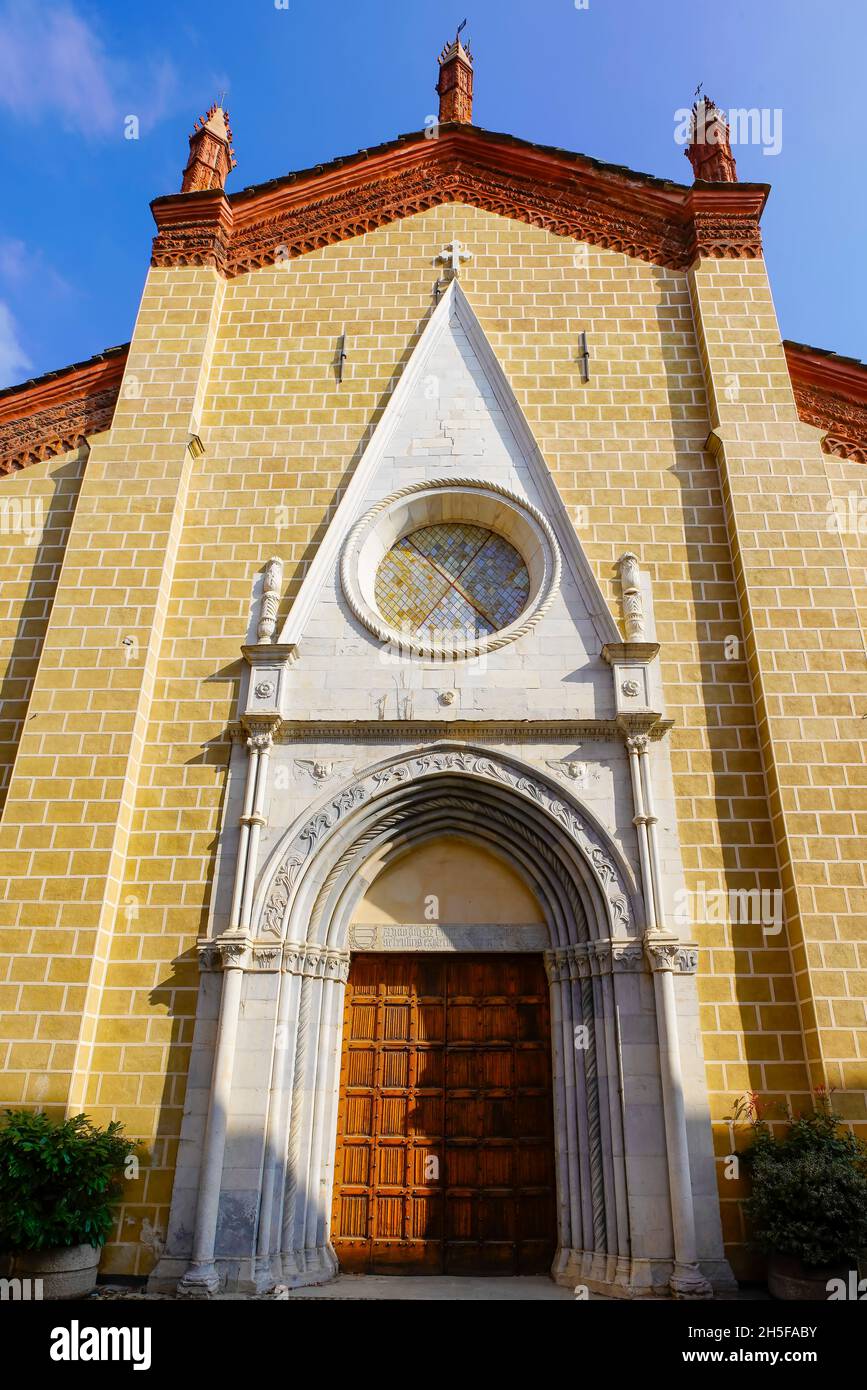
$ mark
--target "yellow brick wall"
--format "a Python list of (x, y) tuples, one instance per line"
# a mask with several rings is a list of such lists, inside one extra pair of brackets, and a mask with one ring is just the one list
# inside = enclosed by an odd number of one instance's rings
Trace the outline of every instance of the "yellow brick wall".
[[(449, 206), (216, 287), (208, 271), (151, 271), (127, 369), (145, 384), (117, 418), (104, 454), (103, 494), (119, 478), (108, 534), (154, 507), (164, 553), (174, 557), (161, 587), (133, 540), (124, 541), (138, 576), (118, 612), (99, 595), (101, 554), (80, 555), (87, 621), (137, 633), (143, 645), (159, 613), (162, 633), (146, 648), (153, 690), (143, 698), (140, 672), (125, 715), (106, 727), (106, 757), (118, 756), (118, 767), (48, 770), (28, 748), (13, 822), (2, 824), (20, 886), (2, 904), (4, 926), (41, 922), (27, 938), (28, 959), (5, 959), (7, 1007), (33, 1022), (27, 1050), (7, 1052), (9, 1099), (38, 1099), (45, 1074), (61, 1061), (80, 1076), (82, 1102), (99, 1121), (119, 1116), (152, 1150), (153, 1160), (126, 1199), (105, 1268), (141, 1274), (152, 1265), (153, 1232), (166, 1228), (197, 988), (193, 945), (205, 925), (229, 748), (225, 724), (234, 717), (253, 575), (272, 552), (286, 559), (284, 613), (429, 312), (439, 247), (456, 235), (474, 251), (463, 284), (549, 462), (604, 590), (616, 609), (614, 560), (633, 548), (652, 575), (672, 741), (679, 824), (689, 884), (695, 891), (779, 886), (778, 846), (765, 789), (765, 770), (718, 462), (703, 448), (712, 422), (687, 275), (570, 242), (477, 209)], [(787, 937), (699, 923), (701, 1000), (708, 1082), (720, 1156), (732, 1143), (724, 1120), (734, 1096), (752, 1089), (799, 1105), (808, 1089), (798, 994)], [(128, 844), (45, 845), (48, 864), (35, 864), (22, 805), (44, 798), (41, 825), (52, 826), (75, 797), (96, 797), (128, 809)], [(76, 912), (33, 907), (32, 873), (92, 885), (75, 899)], [(721, 1180), (725, 1234), (735, 1246), (743, 1239), (735, 1187)], [(86, 995), (95, 1018), (92, 1034), (70, 1040), (66, 1011)], [(110, 855), (124, 866), (106, 915), (91, 892), (107, 886)], [(345, 325), (350, 355), (342, 387), (334, 381), (335, 340)], [(585, 329), (591, 349), (591, 381), (582, 385), (576, 362), (578, 332)], [(160, 485), (184, 473), (186, 503), (162, 503)], [(190, 427), (200, 433), (206, 454), (184, 460), (182, 444)], [(104, 977), (87, 963), (98, 937), (105, 960)], [(93, 873), (83, 860), (98, 847), (103, 857)], [(59, 655), (65, 629), (48, 632)], [(130, 746), (135, 750), (133, 773), (121, 765)], [(749, 336), (734, 339), (748, 360)], [(114, 678), (106, 692), (128, 690)]]
[(0, 479), (0, 814), (3, 807), (63, 559), (87, 451), (84, 447)]

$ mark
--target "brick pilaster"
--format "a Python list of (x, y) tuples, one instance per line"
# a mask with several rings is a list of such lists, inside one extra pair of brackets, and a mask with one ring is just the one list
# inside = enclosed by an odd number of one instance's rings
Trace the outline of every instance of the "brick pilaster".
[(720, 471), (776, 846), (784, 888), (785, 913), (813, 1082), (838, 1087), (837, 1105), (854, 1120), (866, 1120), (867, 1050), (865, 1023), (863, 827), (856, 818), (866, 805), (859, 772), (863, 762), (863, 697), (867, 690), (862, 633), (842, 539), (835, 527), (833, 487), (818, 431), (799, 422), (763, 260), (698, 260), (689, 277), (713, 427), (709, 442)]
[(148, 276), (112, 428), (94, 440), (87, 462), (0, 825), (0, 846), (5, 872), (0, 910), (10, 953), (2, 964), (8, 1002), (20, 1021), (19, 1042), (9, 1053), (4, 1091), (8, 1099), (80, 1107), (83, 1102), (112, 932), (118, 913), (140, 765), (184, 513), (203, 380), (207, 378), (224, 285), (212, 269), (152, 270)]

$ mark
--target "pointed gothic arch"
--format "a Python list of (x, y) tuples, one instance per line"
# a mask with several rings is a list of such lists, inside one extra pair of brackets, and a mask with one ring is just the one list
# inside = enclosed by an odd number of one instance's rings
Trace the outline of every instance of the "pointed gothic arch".
[(463, 745), (443, 744), (376, 762), (285, 832), (263, 873), (254, 914), (256, 950), (282, 957), (265, 1159), (258, 1237), (258, 1267), (283, 1280), (300, 1284), (333, 1276), (337, 1267), (329, 1236), (344, 988), (350, 959), (348, 932), (354, 906), (368, 885), (362, 868), (374, 858), (382, 869), (408, 848), (444, 831), (497, 850), (539, 898), (550, 939), (544, 955), (551, 993), (554, 1126), (558, 1197), (556, 1275), (589, 1277), (609, 1284), (632, 1281), (618, 1035), (619, 1014), (636, 1012), (644, 962), (640, 897), (617, 847), (578, 801), (516, 759)]
[[(626, 860), (607, 832), (576, 798), (536, 770), (514, 758), (472, 745), (443, 742), (372, 764), (341, 789), (324, 797), (286, 830), (261, 873), (253, 915), (255, 937), (263, 942), (274, 939), (344, 947), (336, 938), (325, 942), (311, 937), (303, 921), (321, 921), (324, 908), (318, 896), (345, 857), (355, 856), (426, 809), (437, 792), (455, 797), (453, 811), (460, 812), (460, 792), (473, 799), (497, 823), (501, 844), (512, 845), (519, 871), (529, 845), (536, 848), (538, 859), (532, 872), (541, 873), (544, 863), (560, 880), (568, 899), (570, 891), (576, 895), (573, 911), (581, 910), (599, 938), (640, 940), (644, 926), (642, 900)], [(578, 939), (567, 920), (556, 927), (551, 919), (551, 947), (576, 944)]]

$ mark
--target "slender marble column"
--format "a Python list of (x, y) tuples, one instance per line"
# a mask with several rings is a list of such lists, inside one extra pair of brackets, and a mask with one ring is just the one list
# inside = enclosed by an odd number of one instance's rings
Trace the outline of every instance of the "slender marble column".
[(259, 755), (252, 738), (247, 739), (248, 756), (244, 798), (240, 824), (238, 849), (235, 870), (232, 901), (229, 920), (230, 930), (238, 930), (240, 923), (241, 903), (247, 866), (250, 825), (257, 779)]
[(264, 820), (262, 812), (267, 781), (268, 755), (277, 721), (250, 721), (247, 745), (249, 754), (229, 931), (204, 948), (218, 954), (224, 970), (208, 1112), (202, 1155), (191, 1264), (178, 1286), (178, 1293), (190, 1297), (211, 1295), (219, 1289), (219, 1278), (214, 1259), (222, 1175), (244, 970), (250, 954), (249, 928), (260, 830)]
[(252, 906), (259, 841), (262, 827), (266, 823), (263, 811), (270, 751), (273, 740), (273, 731), (269, 726), (265, 731), (258, 729), (252, 730), (249, 744), (251, 751), (251, 761), (256, 760), (255, 785), (252, 810), (247, 816), (248, 838), (246, 849), (246, 862), (243, 893), (241, 901), (240, 924), (241, 930), (249, 931), (252, 912)]
[(651, 872), (656, 922), (659, 929), (664, 929), (664, 907), (662, 895), (662, 876), (657, 833), (657, 818), (655, 810), (648, 741), (645, 737), (638, 751), (646, 819), (647, 836), (650, 854)]
[(257, 1237), (256, 1270), (255, 1276), (257, 1288), (262, 1292), (272, 1288), (275, 1281), (275, 1263), (279, 1258), (279, 1237), (274, 1241), (275, 1224), (278, 1232), (280, 1228), (279, 1220), (275, 1223), (276, 1206), (286, 1173), (286, 1152), (297, 1039), (297, 1021), (305, 947), (297, 943), (285, 943), (283, 949), (278, 1008), (276, 1018), (272, 1070)]
[(655, 897), (648, 836), (647, 816), (645, 810), (640, 763), (640, 753), (646, 751), (647, 739), (644, 735), (626, 738), (635, 814), (632, 821), (637, 831), (640, 868), (648, 931), (655, 931), (658, 925), (655, 903)]
[(222, 1173), (230, 1104), (230, 1096), (245, 962), (249, 952), (249, 944), (244, 937), (229, 938), (228, 933), (214, 943), (212, 949), (219, 953), (223, 968), (223, 983), (209, 1105), (200, 1173), (191, 1263), (178, 1286), (178, 1294), (189, 1297), (207, 1297), (219, 1291), (220, 1282), (214, 1259)]
[(639, 842), (639, 853), (648, 924), (644, 945), (653, 972), (674, 1249), (674, 1268), (669, 1284), (676, 1298), (711, 1298), (712, 1288), (701, 1272), (698, 1264), (686, 1118), (673, 971), (681, 970), (686, 954), (680, 943), (664, 931), (661, 869), (656, 832), (656, 821), (647, 737), (639, 736), (627, 739)]
[(712, 1298), (711, 1287), (698, 1266), (688, 1144), (673, 972), (678, 969), (680, 948), (676, 942), (654, 941), (648, 937), (646, 947), (654, 978), (670, 1193), (675, 1260), (670, 1286), (676, 1298)]

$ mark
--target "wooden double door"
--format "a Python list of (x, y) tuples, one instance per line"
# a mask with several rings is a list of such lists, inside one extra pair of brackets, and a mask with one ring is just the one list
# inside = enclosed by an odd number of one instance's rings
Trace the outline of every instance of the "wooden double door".
[(548, 989), (541, 957), (530, 955), (370, 955), (354, 956), (346, 992), (332, 1228), (332, 1241), (343, 1271), (373, 1273), (528, 1274), (548, 1271), (555, 1250), (555, 1190)]

